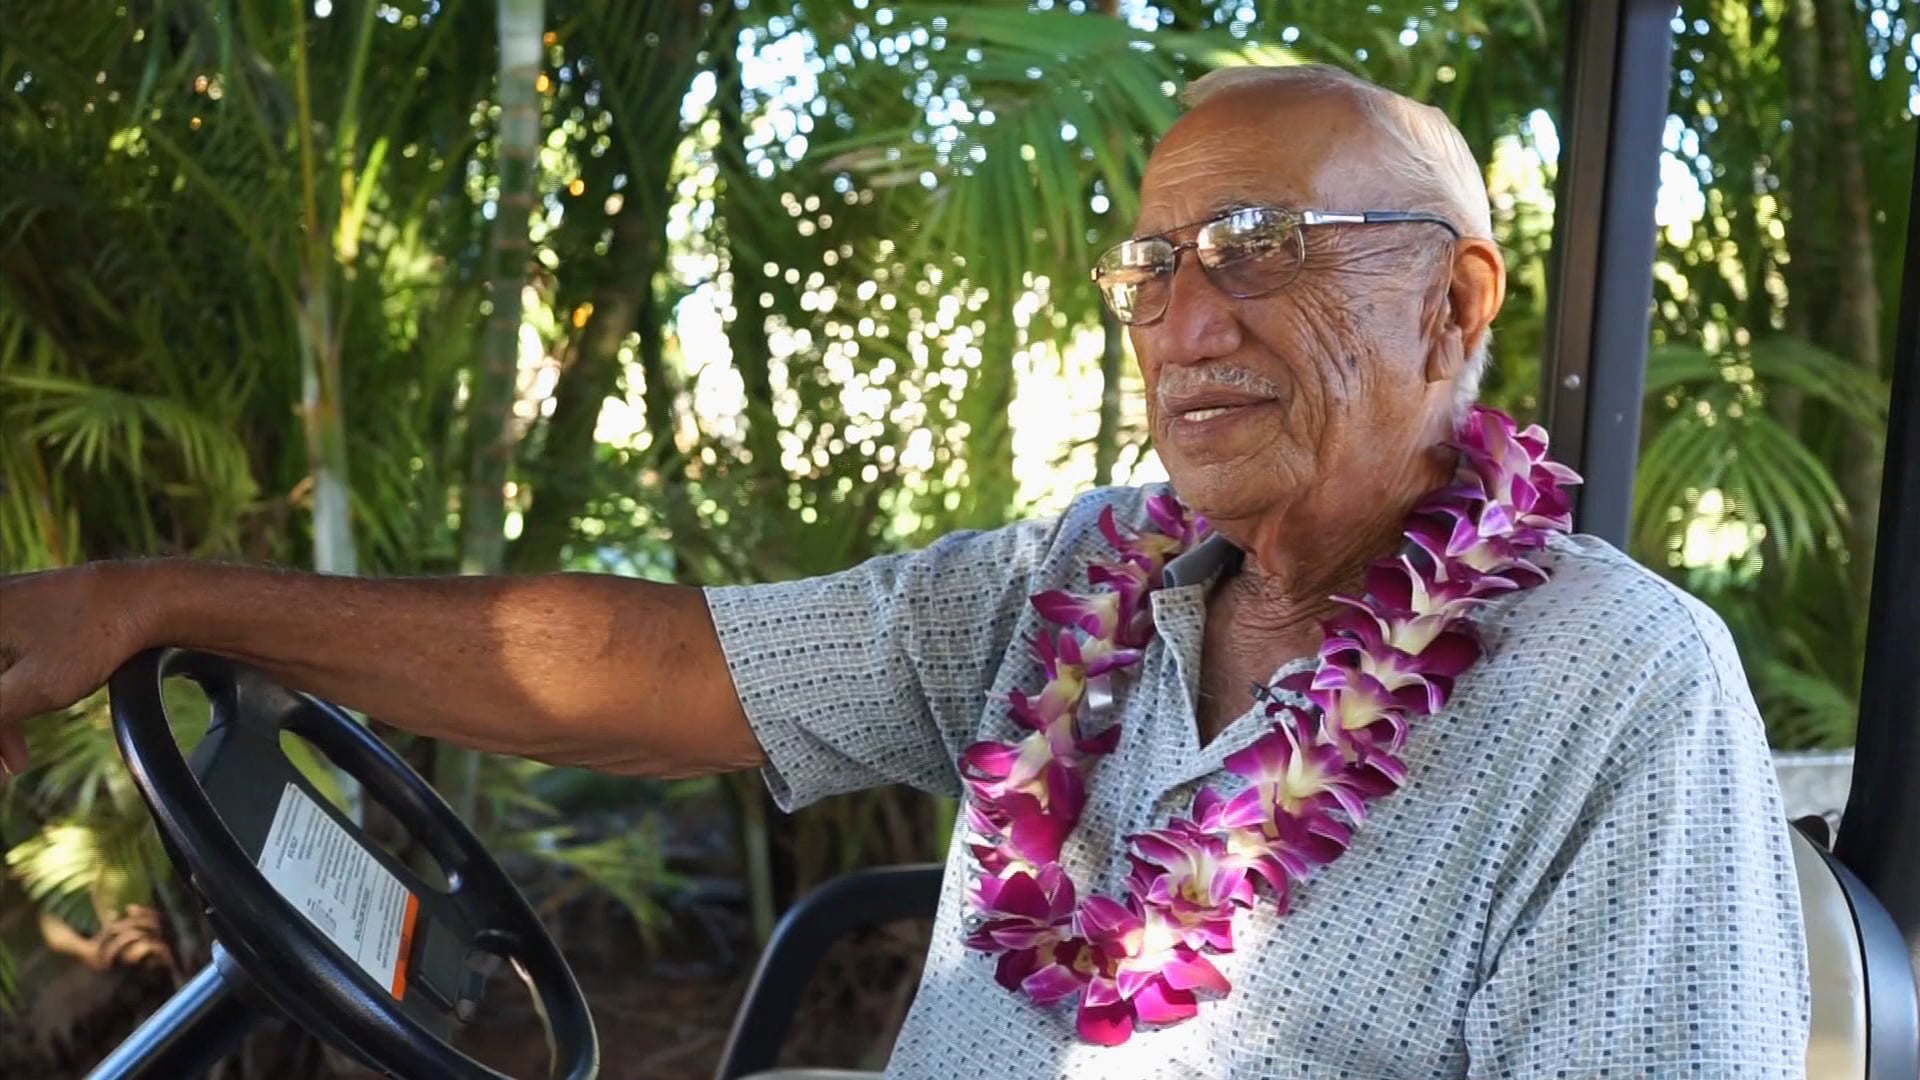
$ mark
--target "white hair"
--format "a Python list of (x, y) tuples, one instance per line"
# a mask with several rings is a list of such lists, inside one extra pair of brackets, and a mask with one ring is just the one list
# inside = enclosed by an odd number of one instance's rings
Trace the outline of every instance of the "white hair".
[[(1287, 88), (1310, 94), (1341, 94), (1356, 102), (1398, 151), (1383, 166), (1404, 184), (1411, 203), (1397, 208), (1432, 213), (1448, 219), (1464, 236), (1492, 239), (1491, 211), (1485, 179), (1480, 165), (1462, 134), (1442, 110), (1387, 89), (1340, 68), (1320, 63), (1273, 66), (1256, 65), (1216, 69), (1191, 82), (1182, 92), (1181, 101), (1189, 110), (1222, 93), (1247, 87)], [(1490, 353), (1491, 331), (1482, 334), (1458, 381), (1457, 405), (1462, 411), (1477, 400)], [(1360, 210), (1364, 207), (1327, 207), (1333, 210)]]

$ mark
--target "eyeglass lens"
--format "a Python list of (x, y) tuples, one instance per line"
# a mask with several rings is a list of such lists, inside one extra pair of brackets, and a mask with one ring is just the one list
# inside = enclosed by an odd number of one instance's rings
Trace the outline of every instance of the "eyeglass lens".
[[(1241, 209), (1201, 225), (1196, 232), (1192, 247), (1213, 285), (1235, 298), (1251, 298), (1271, 293), (1290, 283), (1300, 270), (1304, 253), (1297, 217), (1282, 210), (1266, 208)], [(1117, 318), (1128, 324), (1150, 321), (1163, 315), (1167, 306), (1177, 262), (1176, 246), (1162, 237), (1124, 242), (1105, 253), (1098, 263), (1096, 280)]]

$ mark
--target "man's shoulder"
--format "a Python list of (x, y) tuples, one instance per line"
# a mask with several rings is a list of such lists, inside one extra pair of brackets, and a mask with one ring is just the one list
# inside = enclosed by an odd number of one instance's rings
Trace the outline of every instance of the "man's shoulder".
[(1546, 583), (1518, 595), (1498, 617), (1498, 635), (1521, 649), (1543, 649), (1564, 661), (1569, 674), (1583, 673), (1605, 679), (1634, 696), (1685, 686), (1732, 705), (1749, 701), (1746, 679), (1731, 633), (1723, 619), (1707, 604), (1603, 539), (1582, 533), (1557, 538), (1539, 561), (1550, 575)]

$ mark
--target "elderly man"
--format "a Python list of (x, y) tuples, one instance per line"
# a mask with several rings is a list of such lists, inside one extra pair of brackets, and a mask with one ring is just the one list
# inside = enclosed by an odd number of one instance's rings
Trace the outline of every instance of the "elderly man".
[(161, 642), (222, 652), (413, 731), (488, 750), (653, 777), (760, 766), (783, 807), (888, 782), (964, 797), (925, 977), (891, 1063), (896, 1076), (1786, 1076), (1801, 1072), (1809, 1002), (1797, 894), (1763, 732), (1727, 632), (1708, 610), (1599, 541), (1566, 533), (1566, 470), (1547, 460), (1540, 436), (1471, 406), (1505, 281), (1478, 167), (1457, 131), (1437, 112), (1335, 71), (1294, 67), (1203, 78), (1150, 161), (1135, 238), (1100, 256), (1093, 276), (1131, 333), (1171, 490), (1104, 489), (1080, 497), (1060, 518), (959, 536), (818, 580), (707, 591), (580, 575), (507, 580), (349, 580), (176, 562), (102, 564), (0, 584), (0, 750), (19, 769), (24, 718), (74, 702), (136, 650)]

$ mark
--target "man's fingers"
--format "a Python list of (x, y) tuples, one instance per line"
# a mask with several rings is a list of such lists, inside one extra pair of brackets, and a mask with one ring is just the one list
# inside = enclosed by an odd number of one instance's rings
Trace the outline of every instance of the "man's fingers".
[(25, 715), (16, 715), (25, 705), (19, 700), (25, 691), (18, 667), (12, 667), (0, 672), (0, 781), (4, 781), (6, 775), (17, 775), (27, 767), (27, 748), (22, 724)]
[(23, 731), (15, 724), (0, 726), (0, 783), (10, 776), (20, 774), (27, 767), (27, 750)]

